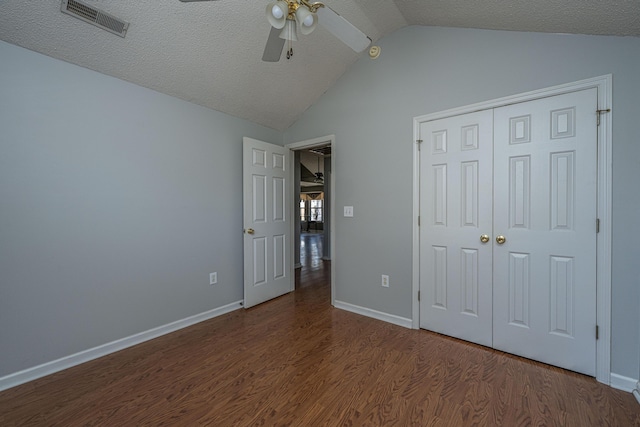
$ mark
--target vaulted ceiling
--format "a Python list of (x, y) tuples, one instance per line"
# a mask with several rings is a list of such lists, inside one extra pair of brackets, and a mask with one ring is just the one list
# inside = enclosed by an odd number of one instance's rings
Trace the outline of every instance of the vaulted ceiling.
[[(89, 4), (130, 23), (126, 36), (122, 38), (62, 13), (60, 0), (1, 0), (0, 5), (0, 39), (78, 65), (279, 130), (286, 130), (309, 107), (356, 61), (367, 52), (357, 54), (319, 25), (316, 31), (294, 43), (294, 57), (275, 63), (262, 62), (261, 58), (270, 27), (265, 17), (266, 0), (256, 1), (223, 0), (186, 3), (176, 0), (101, 1), (84, 0)], [(328, 0), (324, 2), (370, 37), (373, 42), (407, 25), (425, 25), (544, 32), (629, 36), (640, 36), (640, 1), (633, 0), (438, 0)]]

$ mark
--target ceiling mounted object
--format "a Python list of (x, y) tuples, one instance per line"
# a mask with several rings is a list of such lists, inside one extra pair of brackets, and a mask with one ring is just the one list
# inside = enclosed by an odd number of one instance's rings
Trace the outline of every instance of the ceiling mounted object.
[(331, 33), (356, 52), (363, 52), (371, 43), (371, 39), (332, 9), (320, 2), (311, 3), (306, 0), (278, 0), (268, 4), (266, 8), (267, 18), (272, 27), (262, 58), (266, 62), (279, 62), (286, 41), (288, 42), (287, 53), (287, 59), (291, 59), (293, 51), (291, 42), (298, 40), (296, 30), (299, 30), (302, 35), (308, 35), (314, 30), (319, 22)]
[(76, 0), (61, 0), (61, 11), (64, 13), (96, 26), (102, 29), (125, 38), (129, 23), (116, 17), (82, 1)]
[[(303, 35), (308, 35), (314, 30), (317, 24), (317, 17), (316, 12), (319, 7), (326, 7), (321, 3), (309, 3), (305, 0), (298, 1), (292, 0), (280, 0), (268, 4), (266, 8), (267, 19), (272, 26), (277, 29), (281, 29), (287, 26), (287, 24), (298, 24)], [(283, 30), (282, 38), (288, 40)]]
[(378, 46), (372, 46), (369, 50), (369, 55), (371, 59), (376, 59), (380, 56), (381, 50), (382, 49)]
[(315, 175), (314, 183), (320, 184), (324, 184), (324, 176), (323, 172), (320, 171), (320, 166), (319, 159), (320, 161), (320, 156), (318, 156), (317, 163), (317, 172), (313, 175)]
[[(298, 31), (303, 35), (310, 35), (319, 23), (323, 26), (332, 34), (352, 49), (359, 53), (365, 50), (372, 42), (370, 38), (328, 6), (321, 2), (310, 2), (306, 0), (276, 0), (267, 4), (266, 9), (267, 20), (272, 27), (261, 59), (265, 62), (279, 62), (286, 43), (287, 43), (287, 59), (291, 59), (293, 55), (292, 42), (298, 41)], [(214, 0), (179, 0), (183, 2), (216, 1)]]

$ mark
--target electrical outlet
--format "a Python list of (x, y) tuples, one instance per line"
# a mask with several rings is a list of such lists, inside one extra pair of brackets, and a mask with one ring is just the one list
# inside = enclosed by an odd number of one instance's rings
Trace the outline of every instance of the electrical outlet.
[(389, 276), (387, 275), (382, 275), (381, 278), (381, 286), (384, 287), (389, 287)]
[(354, 212), (353, 206), (344, 206), (344, 217), (352, 217), (354, 216)]
[(213, 285), (217, 283), (217, 272), (212, 272), (214, 273), (210, 273), (209, 278), (210, 276), (210, 285)]

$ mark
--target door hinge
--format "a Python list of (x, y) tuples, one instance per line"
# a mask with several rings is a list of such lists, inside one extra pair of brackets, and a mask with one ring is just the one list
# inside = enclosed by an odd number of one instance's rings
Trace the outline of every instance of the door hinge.
[(600, 326), (596, 325), (595, 333), (596, 337), (596, 340), (600, 339), (599, 338), (599, 327)]
[(419, 139), (417, 140), (416, 140), (418, 151), (420, 151), (421, 147), (421, 142), (422, 144), (423, 140)]
[(418, 292), (418, 300), (419, 302), (421, 298), (421, 294), (419, 290)]
[(599, 233), (600, 229), (600, 221), (598, 217), (596, 220), (596, 233)]
[(417, 219), (418, 227), (420, 227), (420, 217), (419, 215)]
[(597, 126), (600, 126), (600, 118), (601, 114), (606, 113), (608, 113), (612, 110), (610, 109), (598, 109), (600, 110), (596, 110), (597, 118)]

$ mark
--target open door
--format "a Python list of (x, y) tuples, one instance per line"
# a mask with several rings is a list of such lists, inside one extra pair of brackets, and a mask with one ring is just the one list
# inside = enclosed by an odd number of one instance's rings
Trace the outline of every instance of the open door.
[(294, 286), (290, 265), (291, 259), (291, 185), (288, 168), (290, 164), (289, 157), (290, 149), (245, 137), (243, 141), (243, 196), (244, 256), (244, 307), (248, 308), (292, 291)]

